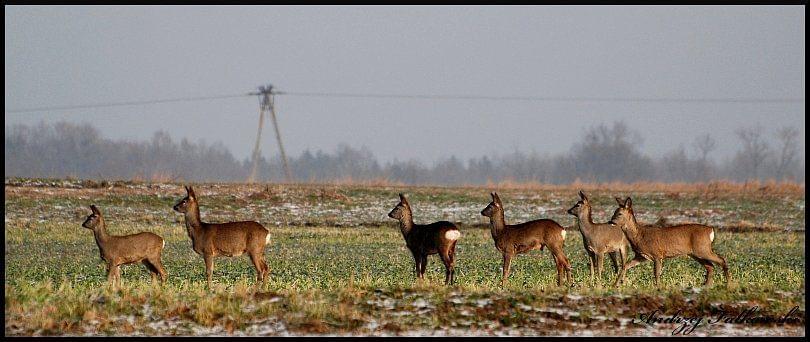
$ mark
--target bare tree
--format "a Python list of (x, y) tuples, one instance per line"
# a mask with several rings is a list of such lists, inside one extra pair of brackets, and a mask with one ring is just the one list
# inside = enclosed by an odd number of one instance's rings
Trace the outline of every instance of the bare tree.
[(709, 133), (698, 136), (695, 140), (694, 145), (700, 157), (700, 160), (707, 160), (708, 154), (715, 150), (717, 143), (715, 139), (711, 137)]
[(780, 144), (780, 151), (779, 160), (777, 164), (776, 175), (777, 179), (782, 179), (786, 177), (792, 177), (790, 170), (793, 165), (796, 161), (798, 131), (795, 127), (786, 126), (776, 131), (776, 136)]
[(746, 179), (760, 179), (760, 170), (764, 162), (768, 155), (770, 149), (767, 143), (762, 136), (762, 127), (758, 125), (739, 129), (736, 132), (742, 144), (742, 150), (738, 152), (735, 158), (742, 168), (743, 174)]
[(713, 177), (713, 170), (712, 163), (709, 161), (708, 156), (717, 146), (717, 142), (710, 134), (706, 133), (697, 137), (694, 142), (694, 146), (697, 151), (699, 158), (696, 162), (697, 173), (696, 176), (703, 180), (707, 180)]

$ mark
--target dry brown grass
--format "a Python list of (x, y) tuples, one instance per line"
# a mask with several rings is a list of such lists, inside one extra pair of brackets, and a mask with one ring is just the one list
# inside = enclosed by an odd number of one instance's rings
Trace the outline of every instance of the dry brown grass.
[(708, 194), (730, 193), (737, 194), (760, 194), (767, 195), (780, 194), (801, 195), (805, 194), (805, 184), (789, 181), (768, 180), (763, 182), (759, 181), (737, 182), (726, 180), (693, 183), (679, 182), (674, 183), (642, 181), (630, 183), (622, 182), (615, 182), (593, 183), (577, 181), (566, 184), (554, 184), (535, 182), (524, 182), (509, 180), (494, 182), (490, 181), (485, 184), (468, 184), (456, 185), (426, 184), (410, 185), (400, 182), (395, 182), (382, 178), (358, 181), (349, 178), (335, 181), (322, 183), (313, 182), (301, 184), (315, 185), (365, 186), (374, 187), (444, 187), (479, 188), (521, 190), (566, 191), (581, 189), (587, 191), (651, 192), (659, 192), (676, 193), (680, 192)]
[(716, 193), (777, 194), (805, 194), (805, 184), (787, 181), (780, 181), (770, 180), (765, 182), (755, 181), (741, 183), (725, 180), (720, 180), (703, 183), (683, 183), (645, 182), (647, 181), (630, 183), (620, 182), (590, 183), (577, 181), (567, 184), (558, 185), (533, 182), (521, 182), (505, 181), (487, 184), (488, 187), (512, 189), (546, 190), (553, 191), (579, 189), (590, 191), (598, 190), (605, 191), (633, 192), (637, 191), (646, 192), (652, 191), (659, 192), (683, 192), (711, 194)]

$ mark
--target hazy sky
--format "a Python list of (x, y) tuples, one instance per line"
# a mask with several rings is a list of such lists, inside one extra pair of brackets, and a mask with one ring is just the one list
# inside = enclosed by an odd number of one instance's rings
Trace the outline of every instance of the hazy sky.
[[(268, 82), (283, 91), (418, 94), (484, 94), (494, 96), (687, 98), (805, 98), (805, 18), (803, 6), (729, 7), (278, 7), (38, 7), (5, 6), (5, 109), (246, 93)], [(368, 147), (382, 160), (417, 158), (426, 162), (453, 154), (463, 158), (516, 150), (550, 153), (567, 152), (590, 125), (622, 119), (643, 135), (642, 151), (655, 156), (683, 145), (691, 152), (694, 136), (711, 132), (720, 143), (714, 157), (726, 157), (736, 151), (735, 129), (759, 123), (770, 136), (779, 126), (791, 125), (801, 129), (801, 154), (804, 159), (805, 103), (668, 103), (536, 102), (468, 100), (350, 99), (278, 96), (276, 102), (287, 154), (296, 155), (305, 149), (333, 151), (339, 142)], [(258, 99), (249, 97), (226, 100), (5, 115), (6, 124), (64, 120), (94, 123), (106, 137), (145, 140), (161, 128), (177, 138), (223, 142), (239, 158), (250, 156), (258, 119)], [(266, 156), (277, 151), (271, 127), (263, 132), (263, 151)]]

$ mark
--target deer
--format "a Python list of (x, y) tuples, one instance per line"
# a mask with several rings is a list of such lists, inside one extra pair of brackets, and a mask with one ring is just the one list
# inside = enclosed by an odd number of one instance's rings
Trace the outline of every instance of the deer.
[(592, 221), (592, 208), (588, 198), (581, 189), (579, 192), (580, 199), (574, 206), (567, 210), (567, 213), (577, 218), (577, 224), (583, 239), (584, 248), (589, 259), (590, 281), (592, 286), (594, 283), (594, 273), (595, 269), (601, 284), (603, 262), (605, 254), (609, 255), (617, 278), (621, 268), (626, 261), (628, 240), (622, 231), (616, 229), (607, 223), (597, 224)]
[(455, 248), (461, 234), (458, 228), (454, 223), (446, 221), (440, 221), (425, 225), (415, 224), (410, 204), (404, 194), (399, 193), (400, 202), (388, 213), (388, 217), (398, 220), (401, 233), (414, 259), (417, 280), (424, 279), (428, 255), (438, 254), (445, 267), (445, 285), (452, 285), (455, 281)]
[(264, 283), (269, 272), (269, 268), (264, 259), (264, 253), (265, 247), (270, 241), (269, 229), (254, 221), (247, 221), (220, 223), (206, 223), (201, 220), (198, 200), (192, 186), (185, 186), (187, 196), (177, 202), (172, 209), (184, 215), (186, 228), (192, 243), (192, 247), (195, 252), (203, 257), (205, 263), (207, 284), (209, 289), (211, 288), (214, 263), (214, 257), (224, 256), (229, 257), (237, 257), (245, 253), (249, 256), (256, 270), (257, 282)]
[(136, 234), (120, 236), (114, 236), (107, 233), (106, 225), (103, 215), (95, 205), (90, 205), (91, 213), (82, 224), (82, 227), (92, 230), (99, 250), (101, 259), (106, 262), (108, 282), (117, 287), (120, 283), (120, 266), (139, 262), (143, 263), (150, 272), (153, 283), (159, 276), (161, 283), (165, 282), (167, 275), (161, 261), (162, 250), (165, 246), (165, 240), (159, 235), (149, 232), (141, 232)]
[(655, 287), (660, 287), (660, 277), (662, 273), (663, 260), (686, 255), (692, 257), (706, 269), (706, 276), (703, 286), (711, 286), (713, 277), (715, 263), (722, 267), (727, 285), (731, 281), (726, 260), (714, 252), (712, 246), (715, 236), (714, 228), (700, 224), (684, 224), (662, 227), (640, 227), (635, 217), (631, 198), (627, 197), (623, 202), (619, 197), (615, 198), (619, 206), (615, 211), (609, 222), (610, 226), (619, 227), (627, 238), (635, 254), (634, 258), (624, 264), (613, 286), (622, 285), (626, 272), (631, 268), (648, 260), (652, 260), (654, 264)]
[(547, 245), (557, 269), (557, 286), (562, 285), (563, 277), (571, 284), (571, 266), (563, 250), (566, 233), (565, 229), (556, 222), (550, 219), (540, 219), (513, 225), (506, 225), (503, 205), (497, 193), (491, 192), (492, 202), (480, 212), (484, 217), (489, 217), (490, 221), (491, 234), (497, 249), (503, 256), (503, 264), (501, 285), (504, 286), (509, 275), (511, 260), (515, 255), (525, 253), (535, 249), (542, 250)]

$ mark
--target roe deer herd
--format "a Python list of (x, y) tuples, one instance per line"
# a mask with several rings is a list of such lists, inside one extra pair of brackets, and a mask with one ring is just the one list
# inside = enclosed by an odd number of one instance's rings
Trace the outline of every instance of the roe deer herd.
[[(688, 255), (706, 268), (704, 286), (711, 286), (715, 264), (722, 267), (727, 285), (730, 280), (727, 261), (712, 250), (715, 234), (713, 227), (697, 224), (684, 224), (667, 227), (641, 227), (636, 220), (631, 199), (616, 199), (619, 206), (608, 223), (596, 224), (591, 219), (592, 208), (588, 197), (580, 190), (580, 200), (566, 212), (575, 216), (589, 261), (591, 286), (597, 278), (601, 283), (604, 254), (610, 255), (616, 277), (613, 287), (622, 284), (627, 270), (647, 260), (653, 261), (655, 285), (659, 287), (664, 259)], [(173, 210), (183, 214), (192, 249), (204, 259), (207, 285), (211, 288), (215, 256), (236, 257), (246, 253), (250, 258), (256, 271), (257, 283), (265, 283), (270, 270), (264, 258), (265, 247), (270, 243), (269, 229), (254, 221), (207, 223), (201, 220), (198, 200), (192, 187), (185, 186), (187, 195), (173, 206)], [(503, 256), (501, 286), (505, 285), (510, 272), (512, 259), (518, 254), (526, 253), (532, 250), (548, 248), (557, 272), (557, 286), (573, 284), (571, 274), (572, 267), (563, 249), (567, 231), (558, 223), (549, 219), (540, 219), (512, 225), (506, 225), (503, 203), (497, 193), (491, 192), (492, 201), (480, 213), (490, 219), (490, 232), (496, 248)], [(101, 212), (95, 205), (91, 205), (91, 213), (81, 226), (93, 231), (102, 260), (106, 263), (109, 283), (115, 285), (120, 283), (120, 265), (142, 262), (150, 272), (154, 281), (158, 277), (163, 284), (168, 276), (160, 260), (165, 243), (162, 237), (148, 232), (122, 236), (109, 235)], [(428, 255), (438, 254), (445, 267), (445, 285), (455, 283), (455, 248), (462, 235), (457, 225), (446, 220), (423, 225), (414, 223), (412, 207), (404, 194), (399, 193), (399, 202), (387, 215), (391, 218), (398, 220), (401, 233), (413, 257), (416, 279), (424, 279)], [(627, 245), (634, 251), (633, 259), (627, 260)]]

